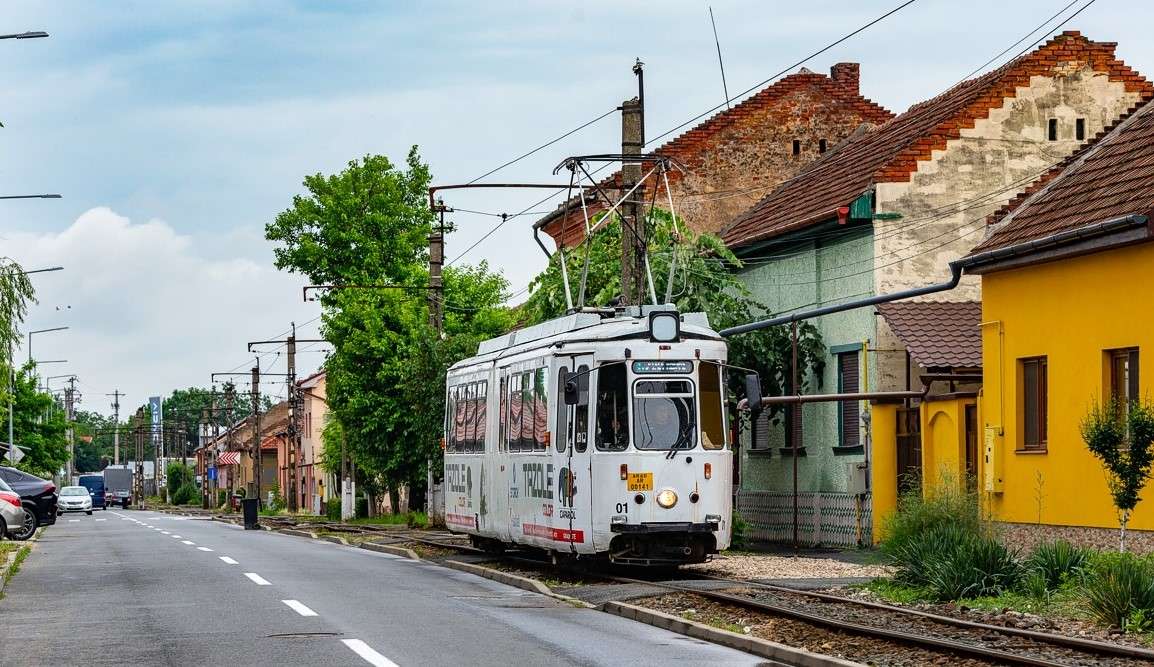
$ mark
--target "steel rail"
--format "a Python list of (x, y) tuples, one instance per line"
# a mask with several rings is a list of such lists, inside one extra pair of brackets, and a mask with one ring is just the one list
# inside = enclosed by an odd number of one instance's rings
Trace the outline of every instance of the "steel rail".
[(887, 639), (902, 643), (943, 650), (1000, 661), (1007, 664), (1029, 665), (1037, 667), (1067, 667), (1067, 663), (1007, 652), (952, 640), (835, 619), (780, 605), (773, 604), (741, 596), (689, 587), (663, 582), (653, 582), (623, 577), (610, 576), (606, 578), (624, 583), (649, 585), (726, 602), (742, 607), (787, 617), (804, 622), (863, 635)]
[(750, 587), (807, 597), (829, 602), (851, 604), (867, 608), (919, 617), (941, 623), (970, 629), (1007, 634), (1082, 650), (1115, 655), (1123, 657), (1154, 661), (1154, 650), (1046, 632), (988, 624), (870, 601), (850, 598), (820, 592), (803, 590), (746, 580), (734, 579), (702, 574), (694, 574), (704, 579), (732, 583), (736, 586)]

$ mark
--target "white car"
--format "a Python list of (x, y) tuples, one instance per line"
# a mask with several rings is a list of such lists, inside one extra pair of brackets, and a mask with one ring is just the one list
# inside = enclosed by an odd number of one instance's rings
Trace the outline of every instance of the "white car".
[(93, 513), (91, 493), (88, 488), (81, 486), (69, 486), (62, 488), (59, 494), (57, 511), (59, 515), (69, 512), (78, 512), (82, 511), (89, 515)]
[(20, 496), (0, 477), (0, 538), (8, 537), (9, 531), (19, 530), (25, 520), (25, 511), (22, 506)]

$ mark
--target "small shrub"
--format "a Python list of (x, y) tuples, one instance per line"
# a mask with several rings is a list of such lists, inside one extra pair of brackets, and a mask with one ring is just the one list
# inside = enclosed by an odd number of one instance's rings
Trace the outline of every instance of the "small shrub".
[[(1113, 554), (1112, 557), (1097, 557), (1085, 581), (1086, 603), (1091, 614), (1101, 624), (1125, 629), (1132, 619), (1144, 620), (1154, 617), (1154, 565), (1148, 560), (1125, 554)], [(1139, 611), (1142, 616), (1135, 616)]]
[(1035, 569), (1029, 569), (1026, 574), (1022, 577), (1021, 584), (1022, 591), (1034, 602), (1042, 606), (1049, 601), (1051, 594), (1051, 589), (1046, 576), (1041, 570)]
[(185, 483), (173, 492), (172, 497), (172, 504), (177, 505), (188, 505), (195, 504), (198, 496), (198, 490), (192, 483)]
[(341, 518), (341, 500), (338, 498), (331, 498), (326, 501), (325, 510), (326, 518), (332, 521), (339, 521)]
[(285, 509), (286, 505), (286, 502), (280, 491), (279, 485), (274, 484), (270, 489), (271, 499), (268, 509), (275, 514)]
[(933, 555), (924, 566), (926, 575), (925, 586), (930, 597), (940, 601), (958, 600), (964, 598), (1000, 595), (1018, 584), (1022, 570), (1012, 551), (992, 536), (962, 533), (963, 537), (950, 548), (942, 553)]
[(730, 549), (737, 550), (743, 550), (749, 548), (749, 525), (739, 513), (735, 509), (731, 516), (731, 524)]
[(421, 512), (412, 511), (407, 514), (406, 519), (406, 524), (408, 528), (425, 529), (428, 525), (428, 520), (427, 515)]
[(1060, 540), (1055, 542), (1043, 543), (1037, 547), (1025, 564), (1026, 568), (1032, 572), (1036, 572), (1043, 577), (1048, 590), (1057, 590), (1065, 583), (1080, 577), (1089, 563), (1093, 552), (1089, 549), (1077, 547), (1066, 541)]
[(226, 505), (228, 501), (228, 493), (226, 489), (217, 489), (217, 501), (216, 503), (217, 507), (222, 507)]
[(931, 494), (923, 495), (920, 489), (909, 490), (900, 497), (897, 511), (886, 519), (883, 525), (884, 538), (881, 545), (882, 552), (888, 556), (904, 549), (905, 545), (921, 540), (928, 533), (935, 532), (947, 526), (962, 533), (984, 534), (987, 530), (980, 513), (978, 499), (975, 494), (963, 490), (951, 480), (943, 479)]

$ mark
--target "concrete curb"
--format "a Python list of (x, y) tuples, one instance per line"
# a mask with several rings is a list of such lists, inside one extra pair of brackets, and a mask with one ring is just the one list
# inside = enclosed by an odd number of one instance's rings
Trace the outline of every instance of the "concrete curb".
[(547, 585), (540, 581), (475, 564), (451, 560), (446, 560), (437, 564), (495, 581), (524, 590), (540, 594), (579, 607), (591, 609), (596, 609), (596, 606), (575, 598), (553, 592)]
[(5, 561), (0, 566), (0, 598), (4, 597), (4, 592), (10, 579), (9, 572), (15, 562), (20, 550), (27, 548), (29, 556), (34, 550), (35, 545), (45, 528), (42, 526), (36, 530), (32, 536), (27, 540), (13, 542), (20, 545), (17, 549), (12, 551), (10, 556), (6, 555)]
[(314, 533), (310, 531), (306, 531), (295, 529), (282, 529), (276, 532), (288, 535), (313, 539), (317, 539), (318, 536)]
[(361, 549), (398, 556), (419, 561), (420, 557), (411, 549), (397, 546), (366, 542), (356, 545)]
[(312, 538), (324, 541), (348, 546), (351, 544), (344, 537), (332, 535), (319, 536), (313, 533)]
[(605, 612), (706, 641), (799, 667), (862, 667), (859, 663), (822, 655), (747, 635), (731, 632), (664, 613), (625, 603), (610, 601), (600, 607)]

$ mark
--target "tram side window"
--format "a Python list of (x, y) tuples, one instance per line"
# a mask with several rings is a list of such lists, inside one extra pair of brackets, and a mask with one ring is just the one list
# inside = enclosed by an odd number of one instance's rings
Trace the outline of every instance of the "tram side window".
[(533, 384), (534, 402), (533, 445), (534, 451), (546, 451), (549, 440), (548, 427), (548, 405), (547, 368), (540, 368), (535, 371), (535, 380)]
[(454, 452), (454, 437), (456, 425), (456, 397), (457, 387), (449, 387), (447, 392), (445, 412), (444, 444), (446, 452)]
[(522, 374), (512, 374), (509, 378), (508, 385), (509, 407), (509, 423), (506, 442), (508, 451), (520, 451), (520, 442), (523, 417), (523, 406), (521, 388)]
[(559, 370), (557, 377), (557, 390), (556, 395), (558, 400), (555, 412), (554, 439), (556, 442), (556, 451), (561, 454), (565, 451), (568, 434), (567, 423), (568, 410), (563, 398), (565, 394), (565, 389), (569, 373), (567, 367), (562, 366)]
[(476, 409), (476, 385), (473, 383), (469, 383), (462, 388), (464, 420), (463, 436), (460, 443), (459, 451), (466, 453), (471, 451), (473, 441), (475, 437)]
[(519, 442), (519, 451), (532, 451), (534, 427), (536, 417), (535, 410), (533, 383), (533, 372), (521, 373), (521, 398), (523, 414)]
[(485, 450), (485, 443), (487, 427), (487, 381), (482, 381), (474, 384), (473, 428), (469, 451), (482, 454)]
[(724, 420), (724, 398), (723, 385), (721, 379), (721, 369), (719, 365), (702, 361), (699, 367), (699, 392), (702, 438), (702, 445), (704, 449), (718, 450), (725, 447), (726, 432)]
[(578, 376), (577, 380), (578, 386), (578, 401), (574, 414), (574, 429), (575, 433), (574, 446), (576, 451), (585, 452), (588, 444), (589, 392), (590, 373), (587, 365), (580, 365), (577, 370)]
[(504, 452), (507, 448), (508, 411), (507, 388), (507, 378), (502, 377), (500, 380), (499, 391), (500, 402), (499, 411), (499, 418), (498, 449)]
[(599, 450), (622, 451), (627, 448), (629, 439), (628, 422), (628, 389), (625, 365), (616, 363), (603, 365), (598, 370), (598, 385), (596, 415), (597, 425), (596, 445)]
[(453, 388), (453, 407), (452, 424), (448, 446), (449, 452), (460, 453), (463, 449), (467, 431), (467, 413), (468, 409), (466, 392), (464, 384)]

